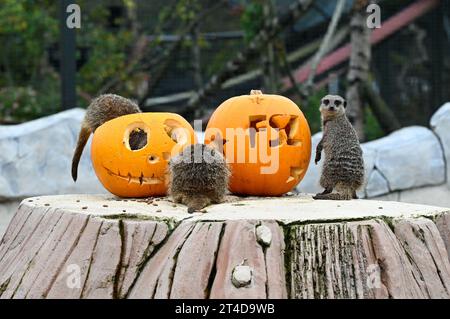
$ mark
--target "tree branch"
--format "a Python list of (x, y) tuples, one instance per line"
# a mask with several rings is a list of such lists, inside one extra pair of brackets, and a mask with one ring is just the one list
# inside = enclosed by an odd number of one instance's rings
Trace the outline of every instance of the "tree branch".
[[(214, 91), (220, 89), (221, 84), (246, 68), (250, 60), (259, 56), (261, 48), (265, 46), (280, 32), (285, 28), (298, 20), (302, 15), (306, 13), (314, 0), (297, 0), (290, 5), (287, 13), (280, 18), (277, 17), (272, 20), (266, 21), (262, 29), (248, 45), (243, 51), (238, 53), (233, 59), (229, 61), (219, 73), (211, 77), (209, 81), (204, 85), (202, 89), (189, 100), (187, 106), (181, 113), (187, 114), (192, 113), (203, 100)], [(197, 114), (200, 116), (203, 114)]]
[(347, 0), (338, 0), (330, 23), (324, 38), (318, 51), (314, 57), (311, 64), (311, 70), (308, 79), (307, 83), (307, 87), (311, 87), (314, 81), (315, 74), (317, 69), (317, 67), (323, 57), (329, 49), (330, 43), (333, 36), (336, 30), (344, 8)]
[(139, 103), (143, 104), (145, 101), (152, 93), (153, 88), (158, 84), (164, 75), (168, 68), (172, 62), (172, 58), (179, 50), (182, 44), (184, 39), (193, 32), (193, 30), (197, 27), (198, 23), (204, 19), (208, 15), (226, 3), (224, 0), (215, 2), (215, 4), (202, 12), (193, 20), (186, 26), (183, 28), (178, 41), (176, 41), (166, 50), (164, 52), (152, 65), (159, 65), (158, 71), (156, 71), (151, 77), (148, 86), (147, 93), (140, 99)]

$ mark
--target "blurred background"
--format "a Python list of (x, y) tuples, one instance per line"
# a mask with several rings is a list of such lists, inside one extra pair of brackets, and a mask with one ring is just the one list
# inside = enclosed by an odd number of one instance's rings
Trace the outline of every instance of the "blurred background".
[[(77, 106), (86, 107), (92, 98), (102, 93), (112, 92), (136, 99), (145, 111), (172, 111), (182, 113), (190, 120), (199, 115), (206, 116), (226, 98), (247, 93), (253, 88), (262, 88), (264, 92), (288, 95), (307, 113), (313, 133), (319, 130), (317, 101), (332, 87), (344, 97), (349, 86), (348, 78), (350, 51), (338, 51), (350, 43), (352, 30), (351, 21), (357, 11), (364, 10), (372, 1), (339, 1), (315, 0), (304, 9), (301, 1), (283, 0), (227, 1), (191, 0), (172, 1), (142, 0), (90, 1), (0, 0), (0, 38), (2, 45), (0, 60), (0, 120), (2, 124), (14, 124), (34, 119)], [(365, 76), (372, 85), (375, 94), (382, 98), (394, 118), (384, 119), (380, 105), (361, 103), (364, 130), (360, 135), (363, 140), (372, 140), (400, 127), (416, 124), (426, 125), (436, 109), (450, 98), (449, 1), (376, 0), (380, 7), (382, 27), (371, 31), (370, 47), (373, 55), (365, 61), (370, 67)], [(81, 29), (60, 28), (61, 6), (76, 3), (81, 7)], [(76, 93), (62, 104), (61, 65), (75, 63), (74, 74), (63, 74)], [(74, 33), (74, 53), (61, 51), (63, 32)], [(322, 42), (339, 3), (344, 4), (332, 34), (323, 46)], [(313, 78), (305, 70), (315, 58), (321, 46), (325, 47)], [(192, 97), (201, 90), (205, 91), (199, 100)], [(278, 25), (270, 24), (276, 16)], [(210, 85), (216, 77), (217, 83)]]
[[(87, 154), (83, 154), (86, 179), (75, 185), (69, 179), (69, 164), (83, 112), (79, 108), (85, 108), (93, 98), (102, 93), (116, 93), (136, 100), (144, 111), (166, 111), (179, 113), (188, 120), (203, 119), (205, 124), (212, 111), (224, 100), (235, 95), (248, 94), (251, 89), (261, 89), (266, 93), (286, 95), (298, 104), (307, 117), (312, 133), (320, 132), (319, 99), (328, 92), (343, 95), (349, 101), (348, 114), (362, 142), (368, 142), (388, 136), (385, 144), (367, 144), (367, 156), (375, 152), (368, 168), (368, 182), (362, 196), (370, 198), (418, 188), (446, 184), (448, 180), (446, 156), (450, 153), (446, 143), (450, 112), (443, 108), (434, 120), (437, 130), (429, 120), (450, 98), (450, 0), (223, 0), (149, 0), (68, 1), (64, 0), (0, 0), (0, 148), (0, 196), (4, 217), (19, 200), (28, 196), (72, 192), (101, 191), (90, 166)], [(81, 28), (70, 29), (66, 27), (67, 6), (74, 3), (80, 6)], [(413, 177), (413, 182), (398, 182), (390, 180), (389, 172), (409, 165), (414, 156), (418, 162), (403, 175)], [(397, 148), (407, 159), (385, 169), (380, 155)], [(318, 170), (312, 170), (306, 179), (302, 191), (316, 191)], [(400, 142), (387, 135), (400, 130)], [(52, 180), (53, 186), (44, 186), (43, 179)], [(377, 4), (378, 9), (366, 10), (372, 4)], [(422, 176), (416, 171), (428, 166)], [(400, 146), (411, 141), (408, 149)], [(419, 132), (417, 125), (428, 130)], [(424, 143), (423, 152), (417, 150)], [(390, 199), (401, 200), (399, 195)], [(430, 197), (422, 195), (413, 198)]]

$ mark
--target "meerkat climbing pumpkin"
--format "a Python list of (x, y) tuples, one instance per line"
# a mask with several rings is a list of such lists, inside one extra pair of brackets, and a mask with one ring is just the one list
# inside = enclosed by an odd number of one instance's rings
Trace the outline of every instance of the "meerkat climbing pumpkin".
[(326, 95), (321, 101), (320, 109), (322, 120), (322, 124), (323, 136), (316, 149), (315, 165), (321, 160), (321, 152), (324, 151), (325, 157), (323, 168), (320, 180), (320, 185), (326, 190), (314, 196), (314, 199), (335, 200), (348, 200), (357, 198), (356, 192), (362, 185), (364, 181), (364, 165), (362, 152), (356, 132), (347, 118), (345, 113), (346, 105), (346, 101), (341, 97), (337, 95)]
[[(106, 122), (120, 116), (136, 113), (140, 113), (141, 111), (137, 104), (128, 99), (118, 95), (112, 94), (105, 94), (93, 99), (87, 110), (85, 116), (82, 122), (77, 143), (72, 160), (72, 177), (75, 182), (77, 178), (78, 165), (84, 148), (91, 134), (100, 126)], [(135, 134), (136, 137), (134, 141), (130, 141), (130, 144), (139, 144), (146, 139), (141, 138), (139, 134)]]

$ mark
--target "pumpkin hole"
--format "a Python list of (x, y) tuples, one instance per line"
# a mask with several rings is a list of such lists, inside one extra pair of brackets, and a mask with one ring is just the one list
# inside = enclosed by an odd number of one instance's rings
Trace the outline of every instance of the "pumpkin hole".
[(166, 133), (175, 143), (186, 144), (188, 140), (188, 132), (183, 128), (182, 124), (175, 120), (171, 119), (167, 119), (164, 123), (164, 128)]
[(302, 142), (300, 140), (288, 139), (287, 144), (293, 146), (301, 146), (302, 144)]
[(134, 151), (139, 150), (143, 148), (147, 145), (147, 133), (143, 130), (139, 128), (137, 128), (130, 132), (129, 139), (129, 143), (130, 149)]
[(266, 115), (251, 115), (253, 116), (249, 116), (249, 129), (250, 147), (253, 148), (256, 146), (256, 132), (258, 131), (265, 130), (267, 124), (266, 119)]
[(297, 134), (300, 126), (300, 121), (298, 117), (299, 116), (291, 116), (291, 118), (288, 124), (286, 125), (285, 130), (286, 134), (288, 138), (287, 140), (287, 144), (293, 146), (300, 146), (302, 145), (302, 141), (298, 139), (294, 138)]
[(270, 119), (269, 123), (271, 127), (280, 129), (284, 129), (290, 122), (291, 120), (291, 116), (289, 115), (273, 115)]
[(129, 125), (125, 132), (124, 137), (123, 143), (129, 150), (133, 151), (137, 151), (143, 149), (147, 145), (148, 141), (148, 131), (144, 128), (146, 124), (140, 123), (134, 123)]
[(289, 122), (286, 126), (285, 129), (287, 136), (291, 139), (297, 134), (300, 122), (297, 116), (291, 116), (291, 118)]
[(269, 142), (269, 146), (272, 147), (276, 147), (280, 145), (279, 139), (274, 139), (276, 140), (270, 140)]
[(290, 175), (286, 181), (286, 183), (288, 183), (295, 180), (299, 179), (300, 175), (304, 172), (304, 169), (303, 168), (295, 167), (291, 167), (290, 170)]
[(149, 155), (148, 161), (149, 159), (149, 163), (154, 164), (158, 162), (159, 162), (159, 157), (155, 155), (151, 155), (150, 157)]
[[(262, 124), (266, 121), (266, 115), (253, 115), (249, 117), (249, 128), (252, 128), (257, 131), (261, 129)], [(261, 122), (263, 123), (260, 123)]]

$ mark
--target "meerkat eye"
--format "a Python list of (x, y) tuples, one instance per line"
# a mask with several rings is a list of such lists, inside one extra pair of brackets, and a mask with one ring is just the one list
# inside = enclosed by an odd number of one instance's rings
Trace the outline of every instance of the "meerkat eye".
[(337, 100), (334, 102), (335, 106), (339, 106), (343, 103), (339, 100)]
[(327, 99), (324, 99), (323, 102), (323, 104), (327, 105), (331, 102)]
[(343, 103), (343, 107), (346, 108), (347, 104), (347, 103), (344, 99)]

